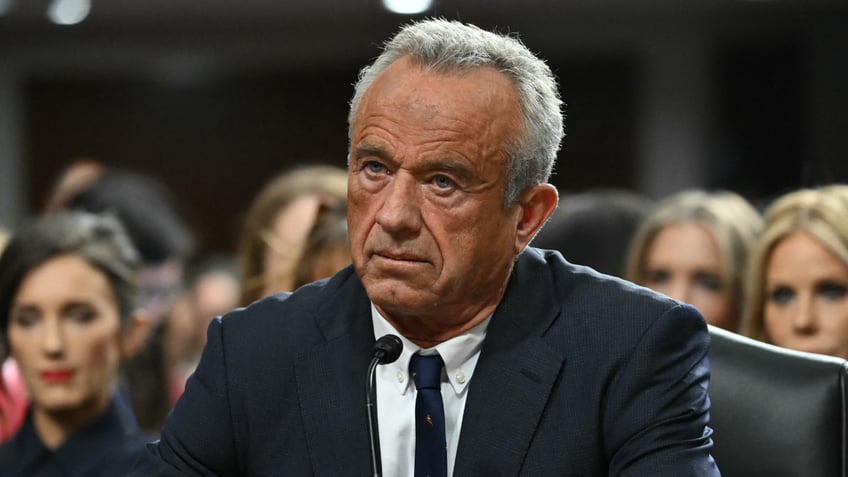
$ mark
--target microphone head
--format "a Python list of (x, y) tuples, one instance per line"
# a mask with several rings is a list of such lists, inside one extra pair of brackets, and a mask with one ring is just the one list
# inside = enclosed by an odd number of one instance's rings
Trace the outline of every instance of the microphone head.
[(373, 356), (377, 358), (379, 364), (387, 364), (396, 361), (402, 352), (403, 346), (402, 342), (399, 337), (391, 334), (387, 334), (378, 339), (374, 345)]

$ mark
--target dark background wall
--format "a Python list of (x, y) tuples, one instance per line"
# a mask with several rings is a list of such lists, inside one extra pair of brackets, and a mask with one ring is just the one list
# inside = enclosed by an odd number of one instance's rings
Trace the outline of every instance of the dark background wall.
[[(362, 12), (336, 2), (326, 11), (251, 0), (227, 13), (216, 0), (206, 12), (170, 11), (154, 1), (149, 8), (163, 8), (158, 19), (121, 1), (125, 9), (97, 15), (98, 2), (94, 2), (91, 19), (74, 27), (51, 27), (30, 9), (0, 17), (0, 109), (6, 112), (0, 125), (0, 182), (0, 223), (10, 226), (41, 207), (46, 192), (63, 167), (77, 157), (93, 157), (111, 165), (156, 174), (174, 190), (200, 238), (201, 252), (231, 250), (244, 212), (255, 192), (275, 173), (302, 162), (345, 164), (347, 104), (358, 69), (377, 54), (379, 44), (408, 19), (373, 10)], [(842, 136), (848, 125), (848, 105), (844, 85), (848, 78), (847, 42), (848, 9), (844, 2), (692, 2), (685, 10), (674, 1), (647, 2), (641, 9), (622, 2), (560, 4), (535, 0), (523, 7), (504, 3), (440, 2), (435, 13), (519, 33), (527, 45), (547, 59), (560, 79), (567, 110), (567, 135), (552, 182), (566, 192), (599, 187), (625, 187), (656, 198), (686, 187), (734, 189), (759, 204), (792, 187), (848, 180), (848, 149)]]
[[(242, 215), (256, 191), (273, 174), (297, 163), (318, 162), (345, 166), (347, 147), (347, 102), (351, 95), (356, 68), (347, 71), (280, 73), (269, 72), (259, 77), (233, 77), (189, 88), (159, 85), (129, 80), (96, 81), (36, 79), (27, 82), (28, 135), (26, 144), (30, 167), (29, 205), (35, 209), (43, 202), (45, 192), (71, 158), (94, 157), (113, 165), (155, 174), (175, 190), (204, 238), (204, 247), (222, 251), (231, 246)], [(563, 158), (552, 181), (564, 189), (578, 189), (598, 184), (633, 187), (634, 121), (633, 65), (623, 61), (558, 64), (559, 70), (569, 72), (563, 87), (568, 90), (568, 133)]]

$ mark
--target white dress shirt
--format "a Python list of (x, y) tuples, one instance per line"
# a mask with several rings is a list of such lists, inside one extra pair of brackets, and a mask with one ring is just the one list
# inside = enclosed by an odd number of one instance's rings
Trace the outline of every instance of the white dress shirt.
[(403, 343), (403, 351), (395, 362), (377, 367), (376, 378), (377, 411), (383, 474), (387, 477), (401, 477), (414, 475), (415, 435), (415, 414), (416, 388), (408, 373), (411, 356), (420, 350), (422, 354), (440, 354), (445, 364), (441, 387), (445, 413), (448, 475), (452, 477), (468, 388), (486, 333), (491, 316), (466, 333), (439, 344), (432, 348), (424, 349), (399, 334), (391, 324), (379, 314), (372, 302), (371, 308), (375, 339), (387, 334), (397, 335)]

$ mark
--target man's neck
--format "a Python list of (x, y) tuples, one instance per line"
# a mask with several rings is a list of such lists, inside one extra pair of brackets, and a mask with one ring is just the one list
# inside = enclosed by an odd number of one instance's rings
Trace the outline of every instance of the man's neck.
[(467, 332), (484, 321), (493, 314), (498, 304), (489, 305), (479, 309), (468, 318), (459, 320), (447, 320), (442, 317), (451, 315), (447, 313), (437, 317), (430, 315), (425, 316), (405, 314), (391, 313), (375, 304), (379, 313), (402, 335), (420, 347), (427, 349)]

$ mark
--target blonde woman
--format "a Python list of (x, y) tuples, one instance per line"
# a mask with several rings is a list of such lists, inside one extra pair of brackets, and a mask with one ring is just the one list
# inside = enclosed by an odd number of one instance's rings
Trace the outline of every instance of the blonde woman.
[(295, 269), (307, 240), (322, 207), (332, 207), (345, 201), (347, 190), (347, 171), (338, 167), (317, 165), (301, 167), (279, 175), (266, 184), (256, 197), (247, 213), (238, 242), (237, 260), (241, 285), (241, 304), (246, 305), (261, 297), (283, 291), (292, 291), (295, 287)]
[(629, 249), (625, 273), (625, 278), (697, 307), (708, 323), (733, 331), (738, 331), (741, 319), (742, 287), (746, 260), (762, 226), (762, 220), (758, 212), (744, 198), (730, 191), (711, 192), (691, 190), (673, 195), (659, 203), (642, 223), (636, 233)]
[(848, 185), (832, 185), (819, 188), (794, 191), (779, 198), (765, 212), (765, 229), (754, 251), (747, 278), (749, 292), (746, 301), (744, 320), (744, 332), (751, 337), (788, 348), (848, 358)]

